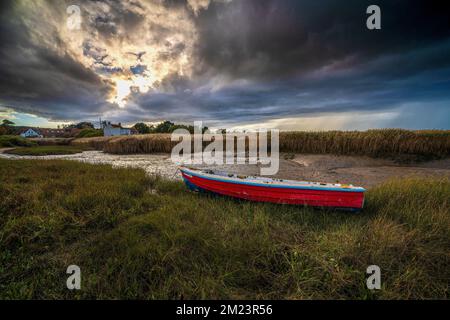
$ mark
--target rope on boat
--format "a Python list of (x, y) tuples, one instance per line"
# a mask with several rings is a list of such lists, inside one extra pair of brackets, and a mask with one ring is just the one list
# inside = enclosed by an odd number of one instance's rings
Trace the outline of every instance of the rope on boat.
[(177, 169), (174, 174), (173, 173), (172, 179), (174, 179), (178, 172), (179, 170), (180, 172), (180, 168), (177, 168)]

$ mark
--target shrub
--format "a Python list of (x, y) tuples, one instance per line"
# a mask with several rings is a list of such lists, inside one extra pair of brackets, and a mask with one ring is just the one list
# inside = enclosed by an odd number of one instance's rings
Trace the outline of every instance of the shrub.
[(20, 136), (4, 135), (0, 137), (0, 147), (7, 147), (26, 146), (34, 146), (37, 144), (36, 143)]
[(84, 129), (83, 129), (78, 133), (77, 138), (83, 138), (96, 137), (104, 136), (103, 129), (98, 129), (86, 128)]

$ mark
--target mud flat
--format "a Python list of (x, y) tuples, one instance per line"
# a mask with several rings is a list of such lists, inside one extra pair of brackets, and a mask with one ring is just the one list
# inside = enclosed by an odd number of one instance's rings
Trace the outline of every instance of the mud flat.
[[(450, 158), (446, 159), (405, 165), (401, 165), (389, 160), (368, 158), (370, 157), (298, 154), (291, 158), (281, 153), (280, 160), (280, 167), (276, 178), (324, 182), (335, 182), (346, 183), (368, 187), (376, 185), (395, 177), (450, 177)], [(110, 164), (116, 167), (125, 167), (142, 168), (149, 174), (156, 174), (169, 179), (180, 179), (180, 175), (176, 175), (177, 165), (172, 162), (169, 154), (154, 154), (120, 155), (108, 154), (101, 151), (85, 151), (79, 154), (67, 155), (37, 156), (20, 156), (2, 153), (0, 149), (0, 157), (11, 159), (55, 159), (72, 160), (95, 164)], [(240, 174), (252, 175), (259, 174), (259, 167), (255, 165), (240, 165), (205, 166), (205, 168), (215, 168)]]
[(420, 163), (405, 164), (399, 165), (393, 161), (381, 159), (375, 159), (367, 157), (347, 156), (321, 155), (296, 155), (288, 165), (280, 166), (280, 170), (279, 175), (285, 178), (291, 177), (296, 179), (313, 180), (321, 182), (331, 182), (350, 183), (366, 187), (370, 187), (381, 183), (392, 178), (409, 177), (450, 177), (450, 158)]

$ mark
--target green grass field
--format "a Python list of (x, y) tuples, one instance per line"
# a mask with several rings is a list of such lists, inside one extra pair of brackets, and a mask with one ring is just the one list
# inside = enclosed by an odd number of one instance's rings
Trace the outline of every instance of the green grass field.
[[(317, 210), (292, 206), (261, 204), (209, 197), (188, 192), (181, 183), (146, 177), (143, 170), (135, 169), (115, 169), (107, 165), (92, 165), (69, 161), (0, 160), (0, 298), (53, 299), (111, 299), (126, 298), (149, 299), (209, 298), (278, 299), (410, 299), (449, 298), (450, 272), (450, 180), (396, 180), (367, 191), (365, 208), (360, 214)], [(381, 266), (382, 290), (372, 292), (366, 288), (366, 267), (373, 264)], [(81, 291), (66, 290), (66, 267), (72, 264), (80, 266), (82, 274)]]
[(57, 155), (63, 155), (81, 153), (87, 149), (83, 147), (74, 146), (60, 145), (49, 145), (47, 146), (42, 146), (20, 147), (5, 151), (6, 153), (24, 156), (36, 156)]
[(0, 146), (1, 148), (14, 147), (28, 147), (35, 146), (38, 145), (34, 142), (20, 136), (8, 135), (0, 135)]

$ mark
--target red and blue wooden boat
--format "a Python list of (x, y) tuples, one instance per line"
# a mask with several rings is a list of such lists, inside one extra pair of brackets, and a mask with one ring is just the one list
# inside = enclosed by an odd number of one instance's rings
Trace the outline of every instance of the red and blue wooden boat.
[(350, 185), (299, 181), (277, 179), (255, 176), (244, 176), (211, 170), (205, 170), (182, 167), (180, 170), (185, 183), (190, 190), (200, 192), (209, 192), (220, 195), (228, 196), (253, 201), (312, 206), (317, 207), (329, 207), (357, 211), (363, 209), (365, 188)]

